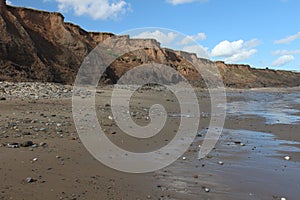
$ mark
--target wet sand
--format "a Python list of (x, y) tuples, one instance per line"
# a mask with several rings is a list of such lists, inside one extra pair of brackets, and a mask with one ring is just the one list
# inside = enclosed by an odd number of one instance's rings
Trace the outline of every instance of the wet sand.
[[(199, 135), (184, 156), (187, 159), (179, 159), (168, 167), (152, 173), (142, 174), (127, 174), (108, 168), (95, 159), (85, 148), (79, 138), (72, 118), (72, 102), (70, 98), (58, 100), (30, 100), (8, 99), (0, 102), (1, 111), (0, 116), (0, 170), (1, 174), (0, 193), (0, 199), (131, 199), (279, 199), (283, 197), (290, 199), (297, 199), (300, 193), (300, 178), (299, 174), (300, 164), (300, 122), (296, 120), (300, 113), (296, 111), (300, 106), (298, 89), (286, 90), (271, 89), (266, 91), (254, 90), (228, 91), (228, 112), (223, 133), (214, 150), (204, 159), (198, 160), (199, 145), (203, 140), (210, 118), (210, 102), (207, 92), (198, 90), (198, 96), (202, 113), (199, 128)], [(124, 134), (109, 117), (111, 115), (110, 100), (111, 90), (106, 88), (97, 94), (96, 107), (99, 120), (109, 138), (116, 144), (128, 150), (138, 152), (147, 152), (164, 146), (174, 137), (180, 122), (179, 118), (170, 117), (161, 133), (149, 140), (133, 139)], [(132, 110), (135, 114), (133, 118), (137, 124), (145, 125), (149, 122), (147, 110), (152, 105), (157, 103), (163, 104), (168, 112), (175, 115), (181, 113), (174, 95), (160, 91), (145, 90), (135, 94), (130, 105)], [(30, 141), (40, 145), (36, 148), (30, 147), (8, 148), (7, 143), (21, 143), (25, 141)], [(272, 104), (265, 112), (249, 113), (265, 103)], [(279, 121), (274, 120), (269, 114), (274, 112)], [(26, 183), (27, 177), (32, 177), (33, 182)], [(288, 161), (283, 158), (287, 155), (292, 158)], [(246, 105), (250, 108), (245, 109)]]

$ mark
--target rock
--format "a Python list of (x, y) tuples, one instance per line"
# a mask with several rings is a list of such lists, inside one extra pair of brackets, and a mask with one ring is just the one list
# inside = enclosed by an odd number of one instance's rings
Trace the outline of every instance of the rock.
[(6, 101), (6, 98), (4, 97), (0, 97), (0, 101)]
[(46, 132), (48, 130), (45, 128), (41, 128), (40, 131)]
[(288, 200), (284, 197), (282, 197), (281, 200)]
[(109, 121), (110, 120), (113, 120), (113, 117), (112, 116), (108, 116)]
[(186, 157), (182, 157), (183, 161), (184, 160), (188, 159)]
[(288, 161), (292, 159), (291, 158), (290, 156), (285, 156), (284, 159)]
[(7, 146), (9, 148), (19, 148), (20, 147), (19, 143), (8, 143)]
[(210, 191), (210, 189), (206, 187), (204, 189), (205, 192), (209, 193)]
[(219, 161), (218, 163), (219, 165), (223, 165), (225, 164), (221, 161)]
[(25, 180), (26, 183), (32, 183), (36, 181), (37, 180), (35, 180), (31, 177), (27, 177)]
[(23, 147), (31, 147), (35, 144), (31, 141), (24, 141), (26, 142), (22, 142), (20, 146)]
[(46, 147), (47, 145), (47, 143), (43, 142), (42, 141), (39, 145), (42, 147)]

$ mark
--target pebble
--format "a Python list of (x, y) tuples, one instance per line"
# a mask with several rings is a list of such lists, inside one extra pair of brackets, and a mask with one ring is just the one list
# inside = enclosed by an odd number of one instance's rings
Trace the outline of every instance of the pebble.
[(42, 141), (39, 145), (42, 147), (46, 147), (47, 145), (47, 143), (43, 142)]
[(206, 187), (204, 189), (205, 192), (209, 193), (210, 191), (210, 189)]
[(220, 161), (217, 163), (220, 165), (224, 165), (224, 162)]
[(288, 200), (284, 197), (282, 197), (281, 200)]
[(6, 147), (11, 148), (19, 148), (20, 147), (19, 143), (10, 143), (6, 145), (8, 146)]
[(33, 183), (35, 181), (32, 177), (28, 177), (25, 179), (26, 183)]
[(184, 160), (188, 159), (186, 157), (182, 157), (183, 161)]
[(290, 156), (285, 156), (284, 159), (288, 161), (292, 159), (291, 158)]
[(21, 145), (23, 147), (30, 147), (35, 144), (31, 141), (24, 141), (26, 142), (22, 142)]

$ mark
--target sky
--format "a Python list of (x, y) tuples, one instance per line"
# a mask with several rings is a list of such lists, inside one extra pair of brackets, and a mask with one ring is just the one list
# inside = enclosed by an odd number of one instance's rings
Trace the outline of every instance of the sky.
[(61, 12), (65, 17), (65, 21), (80, 25), (84, 29), (88, 31), (109, 32), (119, 34), (128, 33), (128, 30), (138, 29), (138, 31), (129, 31), (132, 37), (156, 38), (163, 46), (195, 53), (200, 57), (208, 58), (212, 60), (222, 60), (228, 63), (250, 64), (251, 67), (300, 71), (300, 0), (294, 0), (173, 0), (11, 0), (7, 1), (10, 5), (21, 6), (50, 11)]

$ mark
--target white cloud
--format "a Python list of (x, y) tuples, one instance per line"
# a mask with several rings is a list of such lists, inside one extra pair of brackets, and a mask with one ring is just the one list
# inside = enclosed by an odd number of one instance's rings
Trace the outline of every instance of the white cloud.
[(192, 53), (196, 53), (198, 57), (205, 58), (209, 58), (209, 52), (207, 47), (204, 47), (200, 45), (190, 45), (192, 46), (187, 46), (183, 47), (183, 49), (181, 50)]
[(196, 42), (194, 41), (202, 40), (200, 41), (206, 40), (206, 34), (204, 33), (198, 33), (197, 35), (191, 36), (186, 36), (180, 43), (180, 45), (186, 45)]
[(246, 41), (244, 45), (245, 47), (250, 48), (254, 48), (262, 43), (261, 42), (261, 41), (255, 38), (249, 41)]
[(253, 48), (260, 44), (259, 40), (255, 39), (252, 40), (244, 42), (245, 41), (241, 40), (230, 42), (226, 40), (221, 42), (217, 45), (214, 48), (211, 53), (212, 58), (213, 57), (219, 57), (223, 58), (226, 62), (237, 62), (245, 60), (257, 53), (257, 50)]
[(6, 0), (6, 4), (9, 5), (13, 5), (13, 3), (11, 1), (7, 0)]
[(300, 54), (300, 50), (279, 50), (272, 52), (272, 55), (293, 55)]
[(278, 44), (289, 44), (293, 41), (300, 38), (300, 32), (297, 33), (297, 34), (285, 37), (285, 38), (278, 40), (277, 40), (273, 43)]
[(199, 2), (206, 2), (209, 0), (167, 0), (165, 1), (174, 5), (184, 4), (188, 3)]
[(258, 52), (256, 51), (258, 50), (254, 49), (247, 50), (244, 49), (239, 52), (231, 56), (232, 57), (225, 58), (225, 62), (234, 63), (232, 62), (237, 62), (245, 60), (249, 58)]
[(216, 45), (212, 51), (212, 56), (217, 57), (229, 57), (237, 53), (243, 46), (244, 41), (242, 40), (241, 40), (230, 42), (226, 40), (221, 42), (217, 45)]
[(272, 64), (272, 66), (278, 66), (276, 67), (280, 66), (283, 66), (291, 62), (295, 59), (294, 56), (290, 55), (284, 55), (275, 60)]
[(101, 20), (109, 19), (113, 19), (117, 18), (122, 14), (126, 13), (129, 9), (129, 4), (126, 2), (122, 0), (113, 1), (109, 0), (58, 0), (54, 0), (59, 3), (58, 4), (59, 10), (64, 11), (73, 10), (75, 14), (79, 16), (86, 15), (91, 17), (96, 20), (97, 19), (103, 19)]
[(168, 45), (169, 45), (176, 40), (175, 39), (178, 37), (178, 34), (171, 32), (165, 33), (159, 30), (154, 30), (156, 31), (146, 31), (132, 37), (135, 38), (139, 38), (143, 39), (146, 38), (151, 39), (155, 39), (163, 45), (167, 46)]

